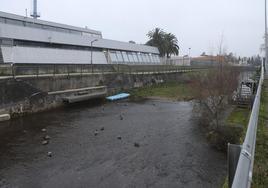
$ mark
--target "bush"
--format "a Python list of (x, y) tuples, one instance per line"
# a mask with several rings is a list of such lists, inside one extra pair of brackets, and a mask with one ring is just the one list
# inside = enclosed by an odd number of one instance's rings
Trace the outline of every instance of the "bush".
[(235, 126), (221, 126), (214, 130), (212, 130), (207, 134), (207, 138), (210, 144), (218, 150), (222, 151), (227, 152), (228, 147), (228, 143), (236, 144), (240, 144), (240, 137), (242, 136), (243, 132), (243, 127), (239, 125)]

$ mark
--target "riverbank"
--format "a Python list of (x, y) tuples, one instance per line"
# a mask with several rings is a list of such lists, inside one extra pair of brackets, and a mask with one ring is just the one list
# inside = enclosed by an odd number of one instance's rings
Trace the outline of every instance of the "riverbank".
[(239, 137), (240, 137), (238, 143), (231, 143), (234, 144), (241, 144), (243, 143), (247, 128), (250, 116), (251, 110), (249, 106), (247, 107), (243, 107), (235, 106), (233, 110), (228, 117), (226, 122), (228, 126), (240, 126), (242, 131)]
[[(130, 73), (128, 74), (112, 72), (77, 75), (49, 75), (34, 77), (28, 76), (30, 77), (10, 78), (0, 79), (0, 103), (0, 115), (5, 114), (10, 115), (11, 119), (13, 118), (50, 110), (61, 107), (66, 105), (66, 98), (68, 102), (70, 98), (76, 98), (80, 95), (80, 98), (95, 97), (103, 97), (103, 94), (111, 95), (137, 87), (144, 87), (162, 82), (177, 81), (182, 81), (188, 78), (188, 72), (174, 72), (162, 72), (156, 73), (152, 72), (139, 74), (135, 73)], [(104, 92), (93, 88), (106, 88)]]
[(131, 100), (137, 101), (135, 100), (150, 99), (164, 99), (176, 101), (189, 101), (193, 99), (193, 95), (192, 90), (189, 83), (187, 82), (182, 82), (170, 81), (170, 82), (158, 84), (157, 85), (147, 86), (142, 88), (138, 88), (130, 90), (131, 98)]

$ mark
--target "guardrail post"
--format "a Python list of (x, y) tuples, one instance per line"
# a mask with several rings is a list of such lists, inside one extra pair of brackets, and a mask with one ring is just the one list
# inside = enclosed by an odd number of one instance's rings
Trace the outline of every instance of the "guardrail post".
[(55, 65), (56, 66), (54, 63), (53, 68), (53, 75), (55, 78), (56, 71)]
[(15, 70), (14, 66), (16, 65), (12, 64), (11, 63), (11, 68), (13, 80), (15, 77), (15, 71), (14, 68)]
[(37, 66), (36, 72), (37, 78), (39, 75), (39, 66)]
[(232, 186), (233, 181), (235, 174), (238, 162), (241, 150), (241, 145), (229, 144), (228, 145), (228, 151), (227, 155), (228, 161), (227, 159), (228, 165), (228, 187), (231, 188)]

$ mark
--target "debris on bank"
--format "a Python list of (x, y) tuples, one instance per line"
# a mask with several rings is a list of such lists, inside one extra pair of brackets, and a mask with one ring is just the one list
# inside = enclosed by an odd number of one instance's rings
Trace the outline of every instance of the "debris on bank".
[(94, 131), (94, 136), (97, 136), (99, 133), (99, 131), (97, 130)]
[(124, 99), (129, 97), (131, 95), (128, 93), (121, 93), (119, 94), (107, 97), (105, 98), (110, 101), (114, 101)]
[(3, 121), (7, 121), (11, 119), (9, 118), (11, 118), (9, 114), (3, 114), (1, 115), (0, 116), (0, 122)]
[(49, 142), (48, 140), (44, 140), (43, 142), (42, 140), (42, 145), (46, 145), (50, 143)]
[(52, 157), (52, 152), (48, 152), (47, 155), (48, 157)]
[(134, 145), (134, 147), (138, 147), (136, 148), (140, 147), (140, 144), (135, 142)]

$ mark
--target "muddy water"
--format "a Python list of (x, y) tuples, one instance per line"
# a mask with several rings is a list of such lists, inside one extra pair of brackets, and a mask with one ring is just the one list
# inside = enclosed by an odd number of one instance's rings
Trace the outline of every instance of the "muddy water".
[[(105, 187), (113, 188), (130, 187), (142, 188), (147, 187), (187, 187), (191, 188), (206, 187), (220, 187), (226, 174), (226, 159), (225, 154), (214, 151), (207, 143), (203, 134), (192, 118), (192, 104), (187, 102), (155, 101), (151, 100), (143, 103), (136, 103), (124, 102), (99, 105), (88, 104), (68, 107), (47, 113), (43, 113), (0, 124), (0, 187), (15, 187), (32, 188), (43, 187), (47, 188), (74, 187), (88, 187), (92, 188)], [(48, 145), (42, 145), (43, 137), (48, 134), (51, 138)], [(52, 157), (47, 157), (47, 152), (52, 152)], [(97, 136), (94, 135), (95, 130), (99, 130)], [(136, 142), (138, 147), (133, 146)], [(45, 127), (46, 133), (42, 131)]]

